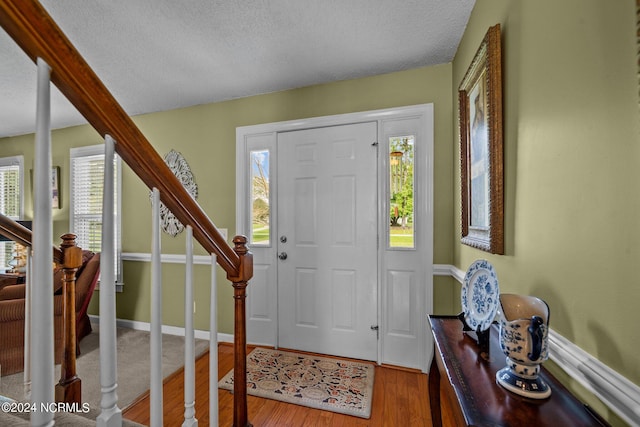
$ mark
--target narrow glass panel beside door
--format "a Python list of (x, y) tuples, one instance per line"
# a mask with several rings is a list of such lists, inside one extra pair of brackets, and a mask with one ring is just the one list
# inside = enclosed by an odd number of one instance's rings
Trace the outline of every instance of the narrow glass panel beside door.
[(396, 136), (389, 138), (389, 190), (390, 210), (389, 215), (388, 244), (390, 248), (415, 248), (414, 229), (414, 146), (415, 138), (412, 134), (407, 136)]
[(250, 157), (251, 165), (251, 189), (250, 193), (251, 197), (251, 209), (252, 231), (250, 243), (254, 245), (270, 245), (270, 221), (269, 188), (269, 150), (260, 150), (258, 151), (251, 151)]

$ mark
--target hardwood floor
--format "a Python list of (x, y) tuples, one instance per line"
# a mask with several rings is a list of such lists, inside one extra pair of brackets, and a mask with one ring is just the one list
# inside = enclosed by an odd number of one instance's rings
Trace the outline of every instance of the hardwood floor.
[[(248, 396), (248, 411), (249, 421), (256, 427), (276, 426), (280, 427), (319, 426), (382, 426), (386, 427), (431, 426), (427, 379), (427, 375), (420, 372), (384, 366), (376, 366), (371, 418), (366, 419), (329, 412), (252, 396)], [(184, 396), (183, 371), (179, 370), (165, 380), (163, 391), (164, 407), (164, 426), (180, 426), (184, 418)], [(208, 403), (208, 364), (209, 356), (207, 352), (196, 361), (196, 417), (200, 426), (209, 426)], [(123, 411), (123, 418), (149, 425), (149, 396), (148, 392)], [(233, 395), (225, 390), (219, 390), (219, 426), (231, 426), (233, 422)], [(222, 342), (219, 346), (219, 366), (218, 379), (222, 378), (233, 366), (233, 347)], [(249, 346), (248, 352), (254, 348)]]

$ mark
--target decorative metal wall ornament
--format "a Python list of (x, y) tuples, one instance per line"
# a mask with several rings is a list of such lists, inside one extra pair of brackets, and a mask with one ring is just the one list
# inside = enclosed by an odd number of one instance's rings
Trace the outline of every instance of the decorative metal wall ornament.
[[(197, 200), (198, 190), (193, 175), (187, 162), (181, 154), (173, 149), (164, 156), (164, 161), (172, 172), (179, 180), (190, 195)], [(160, 206), (160, 217), (162, 230), (173, 237), (180, 233), (184, 230), (184, 226), (165, 205), (161, 201)]]

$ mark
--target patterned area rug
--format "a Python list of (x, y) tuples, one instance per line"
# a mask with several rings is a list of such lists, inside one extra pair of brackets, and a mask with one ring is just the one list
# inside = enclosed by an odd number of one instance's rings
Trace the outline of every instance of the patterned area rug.
[[(364, 418), (370, 418), (374, 376), (374, 364), (362, 363), (262, 348), (256, 348), (247, 357), (247, 393), (251, 395)], [(219, 383), (220, 388), (233, 391), (233, 369)]]

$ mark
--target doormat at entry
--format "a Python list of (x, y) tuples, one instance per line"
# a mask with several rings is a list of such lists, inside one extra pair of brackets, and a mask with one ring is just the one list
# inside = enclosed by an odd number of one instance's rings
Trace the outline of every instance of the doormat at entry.
[[(255, 348), (247, 357), (247, 393), (251, 395), (354, 416), (365, 418), (370, 418), (375, 368), (373, 364), (262, 348)], [(231, 369), (219, 383), (219, 388), (233, 391), (233, 371)]]

